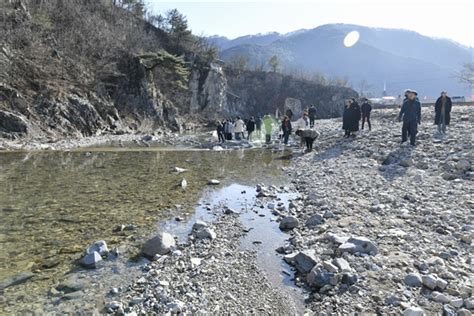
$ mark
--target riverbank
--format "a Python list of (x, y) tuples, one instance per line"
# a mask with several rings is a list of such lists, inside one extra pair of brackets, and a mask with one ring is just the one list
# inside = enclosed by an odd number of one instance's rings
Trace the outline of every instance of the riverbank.
[[(296, 283), (313, 291), (306, 304), (310, 310), (326, 313), (350, 313), (354, 312), (387, 314), (391, 313), (411, 315), (431, 314), (458, 315), (470, 315), (473, 308), (472, 260), (473, 238), (474, 174), (473, 166), (473, 109), (469, 107), (454, 107), (447, 135), (439, 136), (434, 125), (432, 109), (424, 109), (416, 147), (400, 145), (401, 124), (395, 122), (398, 110), (375, 111), (372, 118), (374, 130), (360, 133), (355, 139), (342, 139), (329, 120), (321, 123), (322, 140), (318, 142), (316, 153), (295, 159), (288, 171), (293, 183), (301, 194), (305, 204), (295, 215), (299, 224), (293, 231), (295, 238), (287, 246), (288, 257), (299, 270)], [(293, 260), (296, 254), (301, 255), (301, 261)]]
[[(177, 235), (177, 245), (169, 252), (142, 266), (137, 276), (120, 283), (120, 287), (103, 288), (108, 295), (95, 305), (93, 311), (119, 314), (182, 312), (289, 314), (309, 312), (340, 313), (366, 312), (371, 313), (401, 313), (407, 310), (415, 313), (419, 307), (427, 313), (457, 312), (467, 316), (472, 308), (472, 260), (470, 256), (473, 245), (473, 187), (472, 108), (455, 106), (447, 136), (437, 136), (430, 111), (423, 109), (423, 119), (416, 148), (399, 145), (401, 124), (395, 122), (397, 110), (378, 110), (373, 113), (373, 130), (360, 132), (355, 139), (343, 139), (339, 120), (321, 120), (316, 123), (321, 134), (312, 153), (300, 155), (298, 149), (290, 148), (282, 152), (262, 151), (196, 152), (192, 157), (184, 157), (179, 153), (172, 162), (161, 154), (143, 153), (143, 160), (138, 160), (135, 154), (126, 161), (120, 161), (121, 178), (125, 179), (137, 171), (136, 166), (144, 167), (143, 173), (131, 178), (150, 181), (132, 195), (138, 198), (123, 206), (124, 210), (132, 206), (143, 210), (143, 198), (165, 197), (163, 187), (175, 193), (177, 184), (185, 176), (193, 193), (190, 199), (173, 207), (174, 201), (166, 201), (167, 214), (148, 212), (138, 226), (147, 227), (155, 233), (157, 229)], [(247, 182), (248, 188), (234, 192), (214, 190), (228, 200), (213, 204), (203, 198), (196, 209), (190, 208), (211, 178), (220, 179), (223, 190), (232, 184)], [(94, 167), (87, 172), (97, 172), (97, 168), (112, 167), (111, 162), (99, 163), (107, 154), (94, 151), (72, 165)], [(191, 234), (192, 224), (203, 218), (216, 238), (199, 240)], [(170, 175), (164, 187), (158, 183), (173, 165), (188, 169), (191, 174)], [(140, 230), (133, 233), (134, 246), (139, 248), (146, 242)], [(107, 196), (121, 195), (130, 197), (129, 189), (114, 193), (107, 190)], [(179, 211), (184, 207), (187, 213), (184, 228), (176, 228), (184, 219)], [(193, 175), (202, 164), (204, 152), (208, 156), (205, 169)], [(240, 158), (260, 153), (261, 157), (253, 162)], [(292, 157), (290, 164), (274, 165), (275, 161)], [(155, 226), (157, 213), (168, 224)], [(292, 199), (283, 199), (281, 193), (294, 192)], [(156, 202), (151, 200), (146, 209), (155, 209)], [(215, 158), (226, 162), (226, 166), (216, 165)], [(122, 223), (133, 223), (135, 215), (127, 218)], [(61, 157), (62, 164), (70, 161), (72, 157)], [(266, 187), (255, 187), (255, 183), (265, 183)], [(103, 207), (104, 218), (110, 207)], [(285, 262), (293, 266), (295, 271), (289, 270)], [(80, 306), (80, 297), (74, 306)], [(42, 163), (35, 161), (35, 168)]]

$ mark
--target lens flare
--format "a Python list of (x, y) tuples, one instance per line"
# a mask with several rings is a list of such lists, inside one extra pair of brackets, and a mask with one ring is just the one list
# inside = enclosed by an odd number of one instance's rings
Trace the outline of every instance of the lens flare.
[(358, 41), (360, 37), (360, 35), (358, 31), (351, 31), (345, 36), (344, 41), (344, 46), (347, 47), (351, 47), (355, 45)]

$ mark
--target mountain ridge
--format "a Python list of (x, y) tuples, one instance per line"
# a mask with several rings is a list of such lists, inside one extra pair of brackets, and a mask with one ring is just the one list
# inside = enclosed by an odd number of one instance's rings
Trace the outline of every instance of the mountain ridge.
[[(231, 40), (220, 37), (218, 42), (209, 37), (210, 42), (219, 48), (221, 58), (226, 61), (230, 61), (241, 55), (248, 59), (250, 68), (265, 64), (275, 54), (279, 59), (284, 72), (322, 73), (328, 77), (347, 77), (353, 87), (365, 81), (371, 88), (368, 93), (378, 96), (382, 91), (384, 82), (389, 83), (387, 93), (397, 95), (410, 84), (416, 83), (414, 88), (422, 91), (424, 95), (434, 98), (441, 90), (447, 89), (453, 93), (463, 95), (471, 93), (467, 87), (457, 82), (454, 76), (464, 63), (472, 61), (474, 49), (448, 39), (438, 39), (422, 35), (414, 31), (400, 29), (374, 28), (351, 24), (326, 24), (312, 29), (295, 31), (287, 34), (271, 33), (260, 35), (244, 36)], [(346, 48), (342, 46), (343, 38), (351, 31), (358, 31), (360, 35), (359, 42), (352, 47)], [(373, 67), (372, 59), (377, 61), (377, 67)], [(275, 39), (268, 44), (269, 35)]]

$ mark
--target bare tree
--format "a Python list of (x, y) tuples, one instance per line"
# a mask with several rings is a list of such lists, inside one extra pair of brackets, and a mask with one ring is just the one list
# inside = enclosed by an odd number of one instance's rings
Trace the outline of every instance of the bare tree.
[(462, 82), (470, 86), (474, 86), (474, 62), (464, 63), (462, 70), (457, 74), (458, 79)]
[(358, 87), (359, 89), (359, 95), (362, 96), (366, 96), (367, 92), (372, 88), (372, 84), (371, 86), (365, 79), (362, 79), (359, 83)]

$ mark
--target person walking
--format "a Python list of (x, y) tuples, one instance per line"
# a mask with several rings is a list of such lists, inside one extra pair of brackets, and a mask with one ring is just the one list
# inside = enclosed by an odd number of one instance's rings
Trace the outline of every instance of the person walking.
[(257, 116), (257, 119), (255, 121), (256, 134), (258, 139), (261, 139), (261, 134), (262, 120), (260, 116)]
[(255, 125), (256, 125), (254, 117), (252, 116), (248, 121), (246, 125), (247, 133), (248, 133), (247, 140), (251, 141), (252, 139), (252, 133), (253, 133), (255, 129)]
[(421, 124), (421, 104), (417, 97), (417, 92), (411, 89), (408, 93), (408, 98), (403, 104), (400, 111), (399, 116), (399, 121), (403, 120), (402, 131), (402, 143), (407, 142), (408, 132), (410, 136), (410, 143), (412, 146), (416, 146), (416, 137), (418, 124)]
[(219, 143), (223, 143), (225, 142), (224, 133), (224, 122), (217, 121), (217, 124), (216, 129), (218, 137), (218, 141)]
[(435, 104), (435, 120), (434, 124), (438, 125), (438, 132), (441, 134), (446, 134), (446, 126), (450, 124), (450, 116), (452, 105), (451, 98), (447, 96), (447, 92), (443, 91), (440, 96), (437, 100)]
[(267, 113), (263, 118), (263, 123), (265, 131), (265, 140), (267, 144), (270, 144), (271, 142), (271, 137), (273, 125), (272, 119), (269, 113)]
[(316, 107), (315, 109), (314, 105), (311, 105), (308, 111), (310, 123), (310, 127), (313, 128), (314, 126), (316, 115)]
[(235, 122), (235, 129), (234, 131), (236, 140), (242, 140), (244, 137), (245, 124), (243, 120), (242, 120), (240, 116), (238, 116)]
[(360, 107), (355, 99), (353, 98), (348, 100), (347, 99), (343, 114), (343, 129), (345, 132), (345, 137), (352, 137), (350, 136), (356, 137), (353, 133), (359, 130), (359, 121), (361, 117), (361, 111)]
[(285, 115), (282, 121), (281, 128), (281, 129), (283, 133), (283, 141), (286, 146), (287, 146), (289, 137), (292, 131), (292, 127), (290, 119)]
[(361, 107), (362, 123), (361, 129), (364, 130), (364, 124), (366, 120), (369, 128), (369, 132), (371, 130), (370, 113), (371, 113), (372, 107), (368, 100), (369, 99), (364, 98), (364, 101)]

